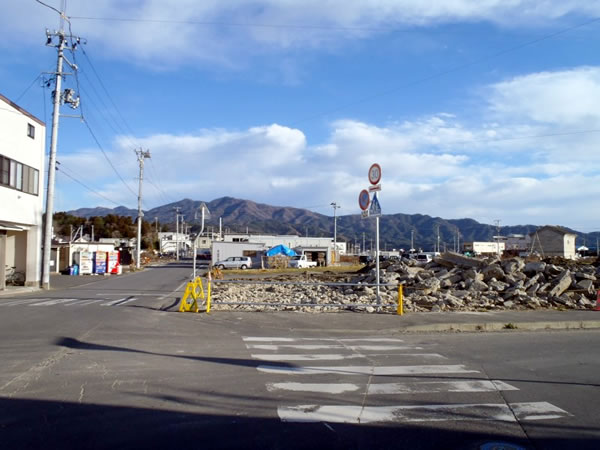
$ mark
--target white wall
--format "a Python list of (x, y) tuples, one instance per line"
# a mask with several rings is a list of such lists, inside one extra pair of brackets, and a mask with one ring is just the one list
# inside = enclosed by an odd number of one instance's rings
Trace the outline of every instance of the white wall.
[[(44, 160), (46, 132), (44, 124), (0, 95), (0, 154), (10, 159), (38, 170), (38, 195), (23, 192), (0, 184), (0, 222), (4, 222), (26, 226), (27, 230), (15, 232), (14, 246), (12, 250), (7, 248), (7, 257), (6, 264), (17, 266), (17, 270), (24, 272), (26, 277), (26, 285), (33, 286), (39, 283), (41, 276), (42, 220), (45, 186)], [(28, 137), (28, 123), (34, 127), (34, 138)], [(11, 250), (15, 253), (10, 255)]]
[[(38, 170), (39, 174), (38, 195), (29, 194), (6, 187), (0, 185), (0, 221), (6, 221), (30, 225), (41, 225), (42, 217), (44, 186), (44, 167), (45, 127), (24, 114), (0, 97), (0, 154), (9, 158)], [(35, 138), (33, 139), (27, 136), (27, 124), (32, 124), (35, 128)]]

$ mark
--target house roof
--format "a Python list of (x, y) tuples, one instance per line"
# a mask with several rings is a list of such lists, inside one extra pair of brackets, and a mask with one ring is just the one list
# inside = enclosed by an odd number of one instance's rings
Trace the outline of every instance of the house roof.
[(552, 225), (547, 225), (537, 229), (535, 232), (529, 234), (531, 235), (535, 235), (534, 234), (544, 230), (547, 230), (552, 231), (559, 234), (565, 235), (569, 234), (570, 235), (576, 235), (576, 234), (565, 228), (560, 226)]
[(21, 113), (28, 117), (32, 120), (45, 127), (45, 123), (24, 109), (1, 94), (0, 95), (0, 99)]

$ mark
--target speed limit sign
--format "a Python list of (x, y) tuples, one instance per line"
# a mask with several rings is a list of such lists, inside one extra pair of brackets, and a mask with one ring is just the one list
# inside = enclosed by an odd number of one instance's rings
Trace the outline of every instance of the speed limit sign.
[(370, 168), (368, 174), (369, 182), (373, 185), (377, 185), (381, 179), (381, 168), (379, 164), (375, 163)]

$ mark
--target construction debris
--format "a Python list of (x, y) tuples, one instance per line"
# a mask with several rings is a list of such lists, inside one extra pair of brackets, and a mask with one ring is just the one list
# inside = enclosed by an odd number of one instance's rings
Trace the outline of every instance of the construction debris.
[[(600, 269), (597, 261), (545, 260), (527, 260), (517, 257), (502, 260), (497, 258), (473, 258), (453, 253), (445, 253), (424, 266), (419, 266), (414, 262), (387, 261), (380, 264), (380, 303), (385, 310), (395, 308), (399, 283), (404, 287), (404, 311), (482, 311), (516, 309), (593, 309), (597, 291), (600, 287)], [(265, 286), (248, 284), (218, 285), (214, 290), (215, 307), (221, 309), (258, 309), (265, 308), (249, 305), (218, 305), (219, 301), (235, 303), (272, 303), (267, 310), (293, 309), (293, 305), (302, 304), (299, 309), (305, 311), (335, 310), (329, 305), (336, 304), (359, 311), (375, 311), (376, 287), (372, 286), (376, 281), (376, 269), (372, 268), (341, 279), (329, 279), (321, 280), (351, 283), (347, 286), (325, 285), (314, 286), (281, 284)]]

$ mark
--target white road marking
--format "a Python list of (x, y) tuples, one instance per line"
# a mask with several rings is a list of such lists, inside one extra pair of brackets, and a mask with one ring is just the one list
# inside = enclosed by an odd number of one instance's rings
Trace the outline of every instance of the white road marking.
[(423, 347), (415, 346), (401, 346), (385, 345), (379, 346), (375, 345), (353, 346), (336, 345), (334, 344), (330, 345), (312, 344), (284, 344), (280, 345), (260, 344), (245, 344), (250, 349), (279, 351), (278, 350), (288, 348), (302, 350), (348, 349), (353, 350), (369, 350), (373, 351), (392, 350), (421, 350)]
[(257, 367), (258, 371), (269, 373), (299, 375), (331, 374), (346, 375), (372, 375), (376, 376), (385, 375), (406, 375), (429, 374), (468, 373), (479, 373), (478, 371), (465, 369), (465, 365), (427, 365), (405, 366), (383, 366), (379, 367), (367, 366), (306, 366), (292, 367), (278, 366), (262, 365)]
[(360, 389), (359, 385), (348, 383), (308, 383), (286, 382), (282, 382), (280, 383), (267, 383), (266, 386), (268, 391), (273, 391), (282, 390), (300, 392), (313, 392), (320, 393), (339, 394), (347, 392), (353, 392)]
[[(350, 354), (346, 355), (340, 354), (252, 354), (251, 358), (267, 361), (320, 361), (329, 360), (333, 361), (338, 360), (362, 358), (366, 358), (366, 356), (361, 354)], [(435, 353), (402, 353), (401, 357), (416, 357), (425, 359), (429, 358), (436, 359), (447, 359), (443, 356)], [(390, 354), (376, 354), (370, 353), (369, 357), (378, 356), (387, 356)]]
[(306, 361), (331, 360), (331, 361), (347, 359), (363, 358), (365, 357), (361, 355), (323, 354), (311, 354), (313, 355), (303, 354), (252, 354), (251, 357), (255, 359), (270, 361)]
[(414, 382), (370, 384), (367, 391), (369, 395), (407, 394), (428, 393), (455, 392), (488, 392), (514, 390), (519, 389), (501, 381), (493, 380), (463, 380), (461, 381)]
[(36, 302), (43, 301), (51, 300), (51, 298), (30, 298), (28, 299), (20, 299), (16, 300), (4, 301), (0, 300), (0, 306), (5, 306), (24, 305), (30, 303)]
[(113, 306), (119, 304), (124, 304), (134, 300), (136, 300), (136, 298), (135, 297), (129, 298), (130, 297), (127, 297), (123, 298), (108, 302), (102, 304), (102, 306)]
[(104, 300), (100, 299), (95, 299), (93, 300), (84, 300), (76, 302), (71, 303), (64, 306), (84, 306), (90, 304), (100, 302)]
[(542, 420), (566, 417), (569, 413), (547, 402), (534, 402), (530, 403), (494, 404), (471, 404), (400, 406), (366, 407), (351, 405), (303, 405), (278, 408), (278, 415), (283, 422), (319, 422), (363, 424), (377, 422), (426, 422), (449, 421), (496, 421), (515, 422), (523, 420)]
[(270, 342), (274, 341), (285, 342), (308, 341), (324, 341), (355, 342), (359, 342), (363, 341), (368, 342), (405, 342), (401, 339), (391, 338), (346, 338), (342, 339), (332, 338), (313, 338), (303, 337), (299, 338), (281, 337), (243, 337), (242, 339), (247, 342)]
[(68, 298), (66, 299), (56, 299), (44, 301), (37, 303), (30, 304), (29, 306), (47, 306), (54, 305), (62, 303), (66, 303), (78, 301), (79, 299), (72, 298)]

